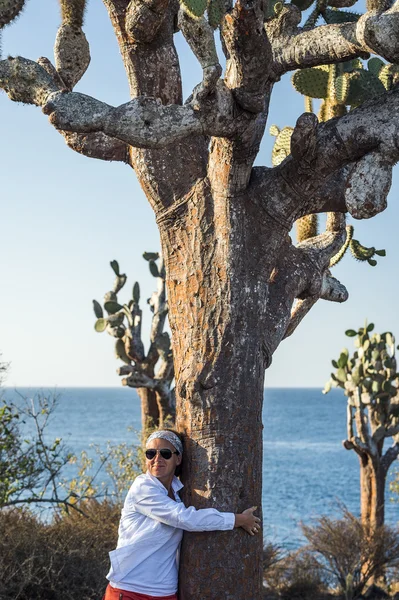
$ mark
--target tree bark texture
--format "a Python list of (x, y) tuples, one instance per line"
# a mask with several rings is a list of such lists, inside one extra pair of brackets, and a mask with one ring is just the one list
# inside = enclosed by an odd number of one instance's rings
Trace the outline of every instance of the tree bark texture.
[(385, 491), (386, 477), (385, 469), (380, 465), (374, 465), (369, 456), (359, 457), (360, 463), (360, 481), (361, 503), (361, 518), (363, 523), (370, 526), (373, 531), (384, 524)]
[[(35, 62), (18, 57), (0, 61), (0, 85), (12, 100), (39, 105), (73, 150), (103, 160), (121, 160), (133, 168), (156, 215), (165, 263), (176, 382), (177, 426), (186, 438), (183, 474), (185, 502), (199, 508), (211, 506), (236, 513), (256, 504), (261, 512), (262, 468), (262, 408), (264, 373), (281, 341), (293, 331), (318, 299), (341, 302), (347, 299), (346, 288), (330, 274), (329, 264), (346, 239), (344, 219), (340, 228), (327, 223), (326, 232), (293, 246), (289, 233), (296, 219), (318, 212), (350, 212), (357, 218), (369, 218), (385, 208), (393, 164), (398, 160), (399, 89), (379, 97), (344, 117), (320, 124), (311, 112), (299, 117), (291, 141), (291, 154), (277, 168), (253, 167), (266, 124), (271, 93), (282, 74), (292, 69), (342, 61), (375, 52), (390, 60), (399, 60), (397, 4), (386, 12), (366, 13), (360, 25), (353, 23), (301, 30), (299, 9), (288, 4), (273, 18), (266, 17), (263, 2), (238, 0), (222, 19), (221, 30), (227, 63), (224, 79), (219, 79), (220, 71), (212, 32), (203, 21), (190, 20), (175, 0), (104, 0), (119, 44), (130, 86), (131, 100), (117, 108), (71, 90), (89, 59), (84, 42), (76, 63), (64, 53), (74, 51), (70, 44), (62, 45), (64, 32), (57, 37), (56, 65), (62, 64), (61, 74), (46, 58)], [(185, 534), (180, 563), (180, 600), (260, 600), (262, 596), (262, 538), (236, 529), (232, 532)], [(180, 69), (173, 38), (178, 22), (205, 74), (189, 102), (182, 104)]]

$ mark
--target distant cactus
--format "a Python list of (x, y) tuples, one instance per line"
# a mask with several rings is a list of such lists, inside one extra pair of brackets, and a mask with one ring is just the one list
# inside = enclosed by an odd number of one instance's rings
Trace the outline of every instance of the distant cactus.
[[(381, 334), (373, 333), (374, 324), (367, 324), (357, 331), (350, 329), (346, 331), (346, 335), (354, 338), (356, 350), (351, 357), (345, 347), (336, 360), (331, 361), (335, 370), (322, 393), (328, 393), (333, 386), (342, 388), (348, 399), (347, 408), (347, 438), (343, 443), (347, 450), (353, 449), (359, 455), (361, 472), (361, 508), (362, 520), (373, 528), (384, 525), (384, 494), (386, 478), (389, 467), (399, 454), (399, 376), (395, 354), (395, 339), (390, 331)], [(391, 437), (393, 445), (383, 454), (384, 440)]]
[(127, 276), (121, 273), (118, 262), (114, 260), (109, 264), (116, 275), (112, 290), (104, 295), (104, 309), (98, 301), (93, 300), (93, 309), (96, 317), (95, 328), (96, 332), (105, 332), (115, 338), (115, 356), (126, 364), (118, 369), (118, 374), (124, 377), (122, 384), (126, 386), (136, 388), (141, 399), (142, 407), (142, 426), (144, 432), (150, 427), (160, 427), (168, 419), (173, 421), (175, 409), (174, 391), (171, 386), (174, 377), (173, 360), (169, 334), (163, 331), (167, 314), (167, 306), (165, 284), (165, 271), (162, 259), (158, 253), (144, 253), (143, 258), (149, 262), (150, 272), (158, 281), (157, 289), (148, 301), (153, 314), (149, 348), (146, 354), (141, 337), (142, 312), (139, 305), (140, 299), (140, 287), (138, 281), (133, 284), (132, 297), (125, 305), (118, 302), (118, 294), (127, 282)]

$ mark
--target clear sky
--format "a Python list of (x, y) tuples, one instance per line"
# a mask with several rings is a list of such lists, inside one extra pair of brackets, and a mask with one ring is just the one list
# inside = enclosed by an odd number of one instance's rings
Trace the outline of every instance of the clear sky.
[[(129, 277), (126, 289), (127, 296), (135, 279), (141, 282), (143, 300), (150, 296), (155, 282), (141, 256), (143, 251), (159, 250), (159, 238), (153, 214), (131, 168), (117, 163), (107, 163), (83, 157), (69, 149), (38, 108), (14, 103), (2, 92), (0, 99), (1, 137), (0, 141), (1, 193), (0, 350), (12, 368), (7, 382), (9, 386), (119, 386), (112, 340), (107, 334), (95, 334), (91, 300), (101, 300), (114, 278), (108, 262), (116, 258)], [(398, 170), (396, 172), (387, 210), (370, 221), (355, 222), (355, 237), (365, 245), (386, 249), (388, 257), (379, 259), (375, 269), (348, 256), (333, 272), (348, 287), (350, 298), (345, 304), (339, 305), (320, 301), (290, 339), (282, 343), (266, 376), (266, 386), (322, 386), (330, 374), (330, 361), (350, 339), (344, 337), (344, 329), (359, 327), (367, 317), (381, 331), (390, 330), (399, 335), (398, 299), (399, 295), (398, 263), (399, 241)], [(105, 8), (100, 0), (90, 0), (87, 13), (85, 31), (91, 46), (92, 63), (76, 89), (115, 106), (129, 100), (125, 74)], [(53, 59), (52, 48), (59, 21), (58, 3), (28, 1), (26, 9), (19, 20), (4, 31), (2, 55), (20, 55), (33, 60), (43, 55)], [(294, 91), (287, 76), (276, 86), (271, 107), (269, 124), (292, 125), (303, 110), (302, 97)], [(201, 71), (182, 38), (177, 35), (177, 45), (181, 57), (186, 97), (201, 78)], [(256, 164), (269, 164), (273, 139), (267, 132)], [(148, 332), (150, 316), (143, 302), (145, 328)]]

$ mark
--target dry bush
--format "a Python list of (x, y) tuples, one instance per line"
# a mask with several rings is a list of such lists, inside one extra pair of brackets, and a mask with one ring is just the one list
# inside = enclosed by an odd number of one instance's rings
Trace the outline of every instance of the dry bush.
[(399, 565), (399, 529), (385, 526), (374, 532), (348, 511), (343, 509), (343, 516), (339, 519), (324, 517), (319, 518), (314, 526), (303, 525), (302, 529), (308, 541), (309, 550), (319, 555), (322, 568), (329, 576), (332, 583), (339, 586), (340, 590), (349, 598), (354, 598), (361, 594), (367, 583), (388, 569)]
[(307, 549), (302, 549), (283, 557), (280, 555), (279, 560), (276, 560), (266, 567), (264, 574), (264, 581), (269, 591), (276, 593), (283, 599), (292, 600), (318, 600), (327, 593), (325, 573), (321, 565)]
[(58, 515), (51, 523), (44, 523), (37, 517), (25, 510), (0, 510), (0, 600), (77, 600), (97, 600), (102, 597), (107, 583), (105, 576), (109, 568), (108, 552), (116, 547), (118, 521), (120, 516), (120, 507), (105, 501), (100, 503), (93, 500), (84, 504), (84, 509), (89, 518), (85, 517), (74, 511), (69, 514)]

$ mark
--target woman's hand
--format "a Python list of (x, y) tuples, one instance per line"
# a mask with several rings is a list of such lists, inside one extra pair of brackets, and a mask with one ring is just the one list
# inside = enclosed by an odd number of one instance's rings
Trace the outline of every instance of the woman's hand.
[(260, 519), (253, 514), (257, 507), (255, 506), (244, 510), (243, 513), (235, 515), (235, 527), (241, 527), (251, 535), (254, 535), (259, 532), (261, 527), (260, 523)]

